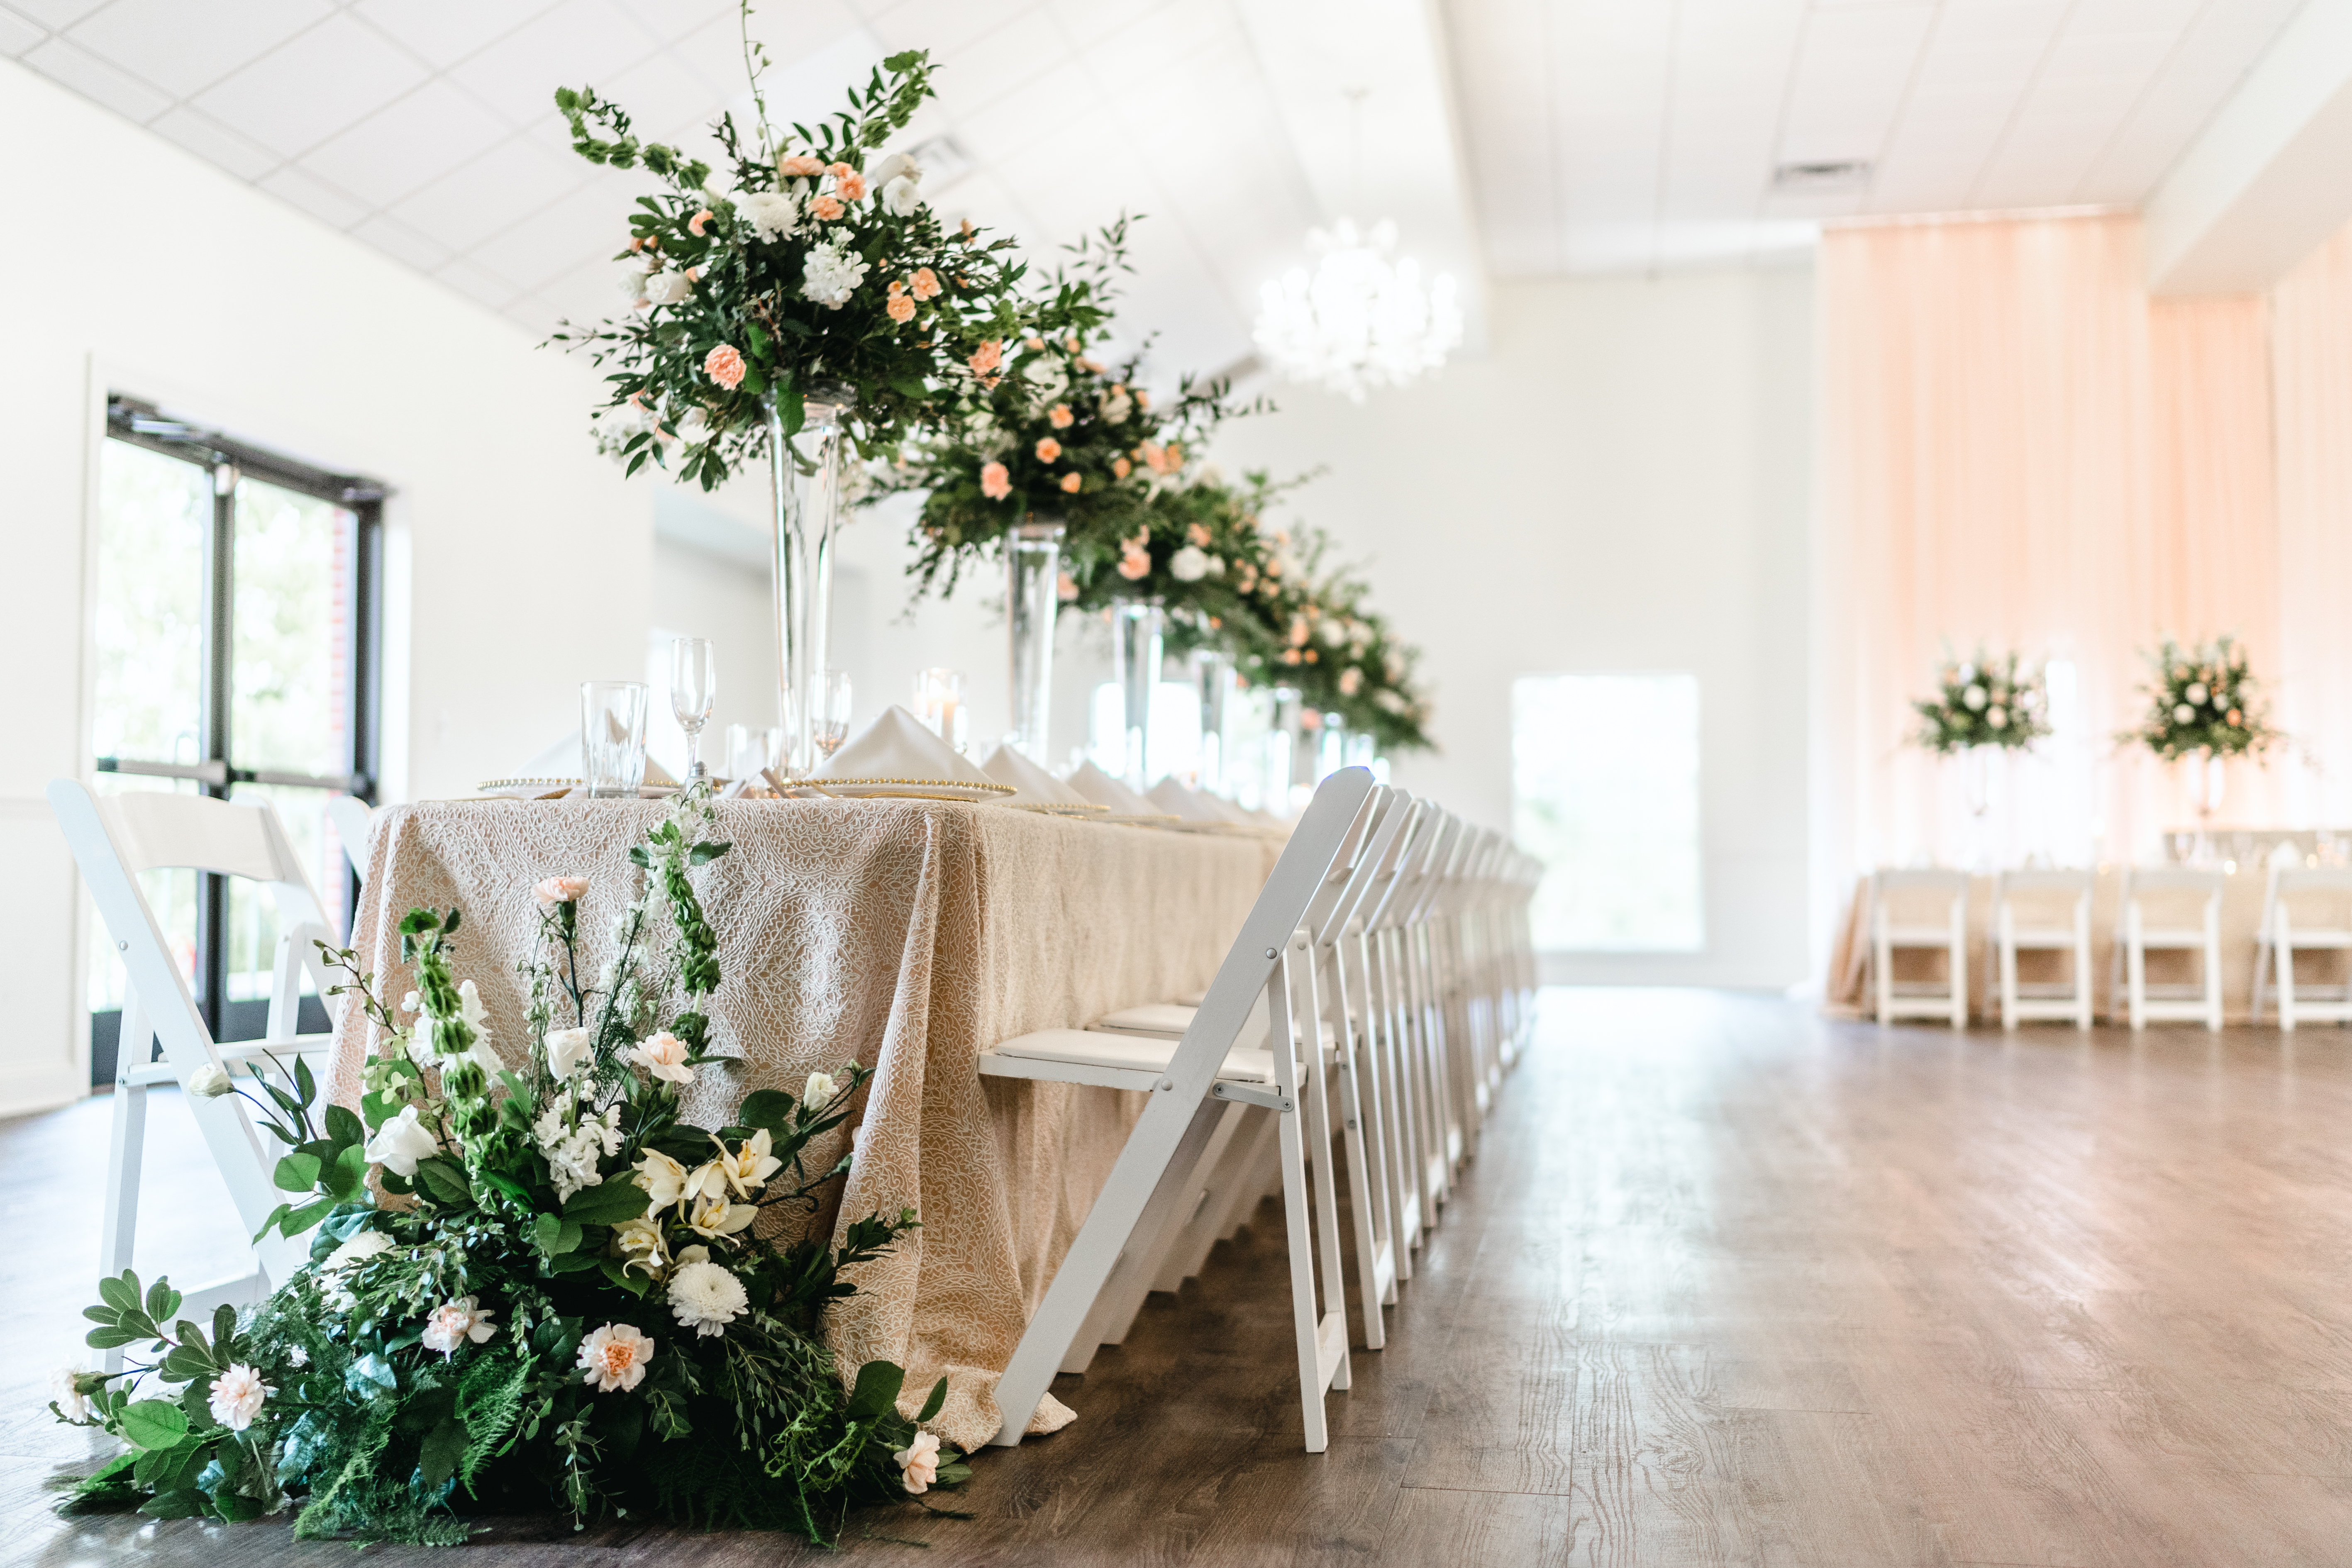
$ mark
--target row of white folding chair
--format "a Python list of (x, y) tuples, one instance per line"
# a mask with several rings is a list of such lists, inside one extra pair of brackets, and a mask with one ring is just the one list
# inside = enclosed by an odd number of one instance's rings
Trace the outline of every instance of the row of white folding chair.
[[(2352, 968), (2341, 983), (2318, 984), (2295, 973), (2295, 954), (2300, 951), (2329, 951), (2347, 953), (2346, 964), (2352, 965), (2352, 913), (2344, 912), (2352, 897), (2352, 868), (2273, 865), (2268, 875), (2251, 987), (2251, 1016), (2261, 1023), (2274, 976), (2280, 1029), (2292, 1033), (2301, 1021), (2352, 1022)], [(2336, 908), (2337, 919), (2315, 918), (2307, 906), (2324, 897)], [(2305, 907), (2305, 914), (2294, 913), (2298, 903)]]
[[(101, 1273), (113, 1276), (132, 1266), (148, 1090), (158, 1084), (186, 1082), (206, 1065), (237, 1068), (274, 1061), (289, 1071), (297, 1056), (323, 1065), (333, 1034), (299, 1034), (300, 983), (306, 970), (322, 998), (331, 984), (311, 942), (333, 940), (326, 913), (273, 806), (157, 792), (99, 796), (79, 781), (59, 779), (47, 792), (65, 837), (125, 970), (110, 1141), (100, 1243)], [(214, 1040), (138, 878), (155, 869), (191, 869), (243, 879), (266, 888), (277, 909), (280, 931), (263, 1040), (221, 1044)], [(257, 1232), (281, 1198), (271, 1179), (275, 1158), (238, 1096), (186, 1099), (246, 1230)], [(199, 1318), (217, 1303), (254, 1300), (307, 1260), (307, 1243), (272, 1236), (257, 1245), (258, 1268), (239, 1278), (186, 1293), (187, 1311)], [(120, 1367), (119, 1351), (101, 1358), (106, 1371)], [(163, 1060), (148, 1060), (156, 1040), (163, 1044)]]
[[(984, 1075), (1152, 1089), (1154, 1096), (999, 1385), (1000, 1443), (1017, 1443), (1054, 1370), (1084, 1371), (1098, 1344), (1119, 1342), (1149, 1289), (1175, 1289), (1275, 1184), (1284, 1199), (1306, 1447), (1325, 1447), (1324, 1392), (1349, 1385), (1333, 1150), (1334, 1122), (1349, 1176), (1356, 1279), (1369, 1349), (1386, 1342), (1382, 1313), (1434, 1208), (1419, 1153), (1459, 1129), (1445, 1097), (1455, 1079), (1444, 1046), (1447, 1018), (1530, 1016), (1533, 963), (1516, 953), (1472, 971), (1452, 967), (1460, 936), (1431, 927), (1473, 918), (1487, 928), (1524, 933), (1525, 919), (1502, 906), (1528, 884), (1523, 868), (1478, 889), (1479, 876), (1504, 864), (1491, 843), (1402, 792), (1373, 785), (1360, 770), (1342, 770), (1318, 791), (1218, 979), (1195, 1009), (1166, 1005), (1116, 1013), (1089, 1030), (1051, 1030), (1005, 1042), (981, 1059)], [(1263, 979), (1237, 1017), (1226, 984), (1236, 965)], [(1263, 1026), (1270, 1049), (1261, 1057), (1238, 1045)], [(1197, 1090), (1187, 1077), (1217, 1063)], [(1439, 1155), (1439, 1181), (1451, 1174), (1452, 1159)], [(1289, 941), (1265, 940), (1286, 920)]]

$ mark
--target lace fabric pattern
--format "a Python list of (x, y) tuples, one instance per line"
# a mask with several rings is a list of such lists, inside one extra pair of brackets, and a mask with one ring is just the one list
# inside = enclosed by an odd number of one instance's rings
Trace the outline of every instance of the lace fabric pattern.
[[(889, 1256), (856, 1271), (857, 1293), (832, 1310), (827, 1337), (845, 1369), (881, 1356), (905, 1364), (909, 1414), (943, 1373), (950, 1394), (932, 1427), (966, 1450), (986, 1443), (1000, 1423), (992, 1387), (1115, 1161), (1145, 1097), (1078, 1086), (981, 1079), (976, 1058), (996, 1042), (1040, 1028), (1077, 1026), (1117, 1008), (1197, 991), (1212, 978), (1280, 849), (1265, 839), (1172, 834), (960, 803), (896, 800), (719, 803), (715, 833), (735, 847), (693, 875), (719, 936), (723, 979), (711, 1002), (713, 1048), (740, 1065), (707, 1068), (688, 1092), (688, 1120), (716, 1127), (752, 1089), (800, 1088), (808, 1073), (856, 1059), (876, 1073), (849, 1123), (808, 1152), (814, 1169), (836, 1160), (846, 1137), (857, 1156), (840, 1197), (810, 1223), (837, 1229), (842, 1219), (912, 1205), (923, 1224)], [(583, 969), (606, 959), (614, 920), (643, 884), (626, 852), (667, 810), (659, 801), (451, 801), (393, 807), (376, 827), (352, 944), (389, 999), (411, 988), (398, 954), (397, 921), (410, 907), (461, 907), (457, 973), (478, 983), (496, 1051), (511, 1063), (526, 1056), (526, 994), (517, 967), (538, 936), (534, 882), (557, 874), (590, 879), (581, 914)], [(331, 1092), (354, 1106), (367, 1025), (353, 1008), (339, 1037)], [(1048, 1395), (1029, 1431), (1056, 1431), (1075, 1414)]]

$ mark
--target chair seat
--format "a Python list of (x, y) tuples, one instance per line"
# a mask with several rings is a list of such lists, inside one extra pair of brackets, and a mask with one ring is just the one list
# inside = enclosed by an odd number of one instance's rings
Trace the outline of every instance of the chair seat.
[[(2291, 925), (2290, 936), (2294, 948), (2352, 948), (2352, 930), (2316, 928), (2310, 929)], [(2274, 933), (2269, 940), (2275, 940)]]
[(2139, 938), (2143, 947), (2185, 948), (2200, 948), (2206, 943), (2207, 934), (2203, 928), (2144, 928)]
[(2076, 934), (2073, 927), (2021, 928), (2014, 931), (2011, 939), (2013, 945), (2021, 948), (2071, 948), (2075, 944)]
[(1952, 935), (1948, 926), (1894, 926), (1887, 929), (1886, 939), (1891, 945), (1905, 946), (1947, 947), (1951, 944)]
[[(1013, 1037), (995, 1046), (990, 1056), (1153, 1073), (1164, 1071), (1173, 1056), (1175, 1039), (1101, 1030), (1048, 1029)], [(1237, 1047), (1230, 1051), (1217, 1076), (1231, 1082), (1272, 1083), (1275, 1075), (1271, 1051)]]
[[(1199, 1008), (1182, 1004), (1155, 1003), (1129, 1007), (1105, 1016), (1087, 1026), (1091, 1031), (1129, 1034), (1162, 1038), (1181, 1036), (1191, 1026)], [(1336, 1047), (1338, 1037), (1336, 1026), (1328, 1018), (1319, 1021), (1320, 1044), (1328, 1050)]]
[[(313, 1056), (332, 1052), (337, 1037), (330, 1032), (276, 1038), (226, 1042), (215, 1047), (223, 1066), (232, 1069), (247, 1062), (263, 1062), (273, 1057), (283, 1064), (299, 1056)], [(178, 1069), (167, 1060), (122, 1064), (118, 1070), (118, 1082), (144, 1087), (178, 1082)]]

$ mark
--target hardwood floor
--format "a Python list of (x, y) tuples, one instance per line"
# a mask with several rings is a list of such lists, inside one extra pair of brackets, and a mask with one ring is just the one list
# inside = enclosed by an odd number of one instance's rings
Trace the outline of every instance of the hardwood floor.
[[(1549, 992), (1540, 1041), (1517, 1071), (1378, 1352), (1356, 1352), (1354, 1390), (1331, 1396), (1331, 1451), (1301, 1453), (1276, 1207), (1178, 1298), (1154, 1297), (1129, 1343), (1055, 1386), (1081, 1419), (1057, 1436), (987, 1455), (960, 1500), (969, 1521), (889, 1510), (852, 1531), (856, 1557), (876, 1563), (1853, 1564), (2201, 1565), (2352, 1563), (2352, 1032), (2198, 1031), (1980, 1034), (1826, 1023), (1792, 1005), (1690, 992)], [(48, 1370), (70, 1354), (88, 1283), (104, 1104), (0, 1126), (0, 1205), (14, 1228), (0, 1267), (11, 1355), (0, 1371), (0, 1562), (343, 1563), (348, 1547), (293, 1542), (285, 1527), (58, 1519), (43, 1483), (88, 1467), (95, 1449), (36, 1410)], [(502, 1522), (465, 1560), (488, 1564), (781, 1563), (817, 1557), (774, 1538), (611, 1528), (581, 1536)], [(234, 1242), (187, 1197), (152, 1205), (142, 1258), (194, 1281), (202, 1247)], [(174, 1107), (152, 1118), (183, 1194), (211, 1179)]]

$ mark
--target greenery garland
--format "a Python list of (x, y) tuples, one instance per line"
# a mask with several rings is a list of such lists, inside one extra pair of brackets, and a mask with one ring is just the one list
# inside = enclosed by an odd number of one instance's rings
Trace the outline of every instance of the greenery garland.
[(705, 835), (714, 814), (698, 784), (631, 855), (652, 882), (614, 921), (611, 958), (583, 981), (577, 913), (583, 879), (541, 882), (541, 940), (523, 965), (530, 987), (529, 1065), (515, 1071), (490, 1052), (480, 998), (452, 969), (459, 911), (412, 910), (399, 928), (416, 988), (398, 1012), (383, 1003), (352, 950), (320, 949), (373, 1026), (359, 1112), (318, 1101), (307, 1065), (238, 1087), (219, 1068), (191, 1081), (194, 1093), (246, 1095), (286, 1149), (274, 1178), (291, 1195), (263, 1227), (294, 1238), (317, 1226), (310, 1262), (248, 1315), (223, 1306), (206, 1327), (173, 1320), (182, 1300), (165, 1280), (102, 1279), (89, 1344), (145, 1349), (121, 1373), (74, 1373), (51, 1407), (60, 1419), (118, 1436), (129, 1449), (79, 1486), (68, 1506), (237, 1521), (299, 1507), (296, 1534), (453, 1544), (472, 1532), (464, 1512), (557, 1508), (580, 1523), (615, 1514), (792, 1531), (825, 1543), (857, 1501), (899, 1500), (969, 1476), (961, 1456), (919, 1428), (944, 1402), (943, 1378), (911, 1420), (898, 1409), (903, 1370), (876, 1360), (845, 1379), (821, 1339), (824, 1309), (855, 1289), (842, 1276), (917, 1226), (912, 1209), (845, 1224), (837, 1247), (803, 1231), (850, 1159), (812, 1170), (809, 1145), (843, 1124), (868, 1072), (855, 1064), (811, 1075), (803, 1090), (751, 1093), (728, 1126), (706, 1130), (680, 1120), (678, 1092), (724, 1059), (709, 1056), (707, 999), (721, 984), (717, 941), (689, 874), (729, 850)]

